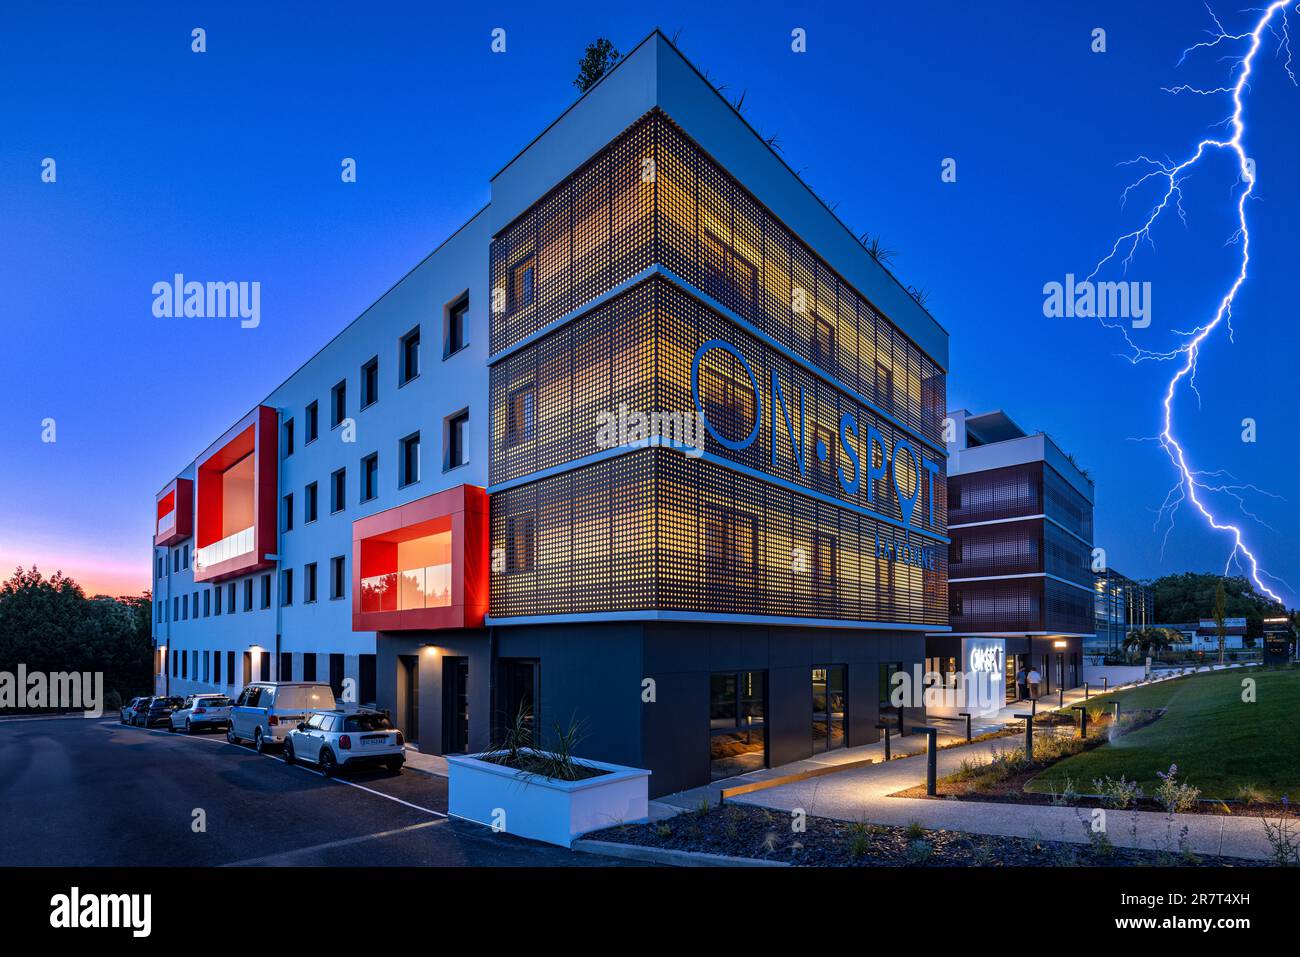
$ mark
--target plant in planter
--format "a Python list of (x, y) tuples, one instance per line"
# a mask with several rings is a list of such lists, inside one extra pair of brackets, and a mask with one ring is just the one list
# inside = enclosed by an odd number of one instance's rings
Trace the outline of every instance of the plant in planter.
[(489, 825), (495, 830), (568, 847), (582, 833), (623, 823), (643, 821), (648, 818), (648, 771), (574, 756), (584, 734), (585, 721), (573, 719), (566, 728), (557, 724), (548, 747), (540, 748), (534, 738), (532, 712), (522, 707), (503, 731), (498, 744), (477, 755), (448, 755), (450, 813), (454, 816)]

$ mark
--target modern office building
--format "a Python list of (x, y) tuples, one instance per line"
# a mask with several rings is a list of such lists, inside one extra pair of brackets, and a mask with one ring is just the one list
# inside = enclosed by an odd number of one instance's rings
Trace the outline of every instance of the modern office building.
[(921, 663), (928, 634), (948, 628), (946, 450), (942, 440), (948, 335), (691, 65), (656, 31), (492, 178), (490, 204), (158, 494), (158, 633), (172, 687), (237, 687), (254, 676), (305, 677), (356, 679), (357, 700), (388, 707), (422, 750), (448, 754), (483, 749), (519, 714), (545, 743), (556, 728), (582, 723), (579, 754), (652, 770), (652, 795), (874, 739), (889, 673)]
[(959, 410), (949, 413), (948, 433), (949, 595), (950, 633), (932, 635), (927, 642), (927, 671), (944, 675), (970, 672), (971, 656), (987, 662), (996, 657), (1004, 674), (1007, 701), (1016, 697), (1015, 671), (1036, 667), (1042, 675), (1042, 693), (1080, 685), (1082, 642), (1095, 633), (1092, 560), (1094, 491), (1092, 481), (1046, 433), (1026, 433), (1001, 410), (978, 415)]
[(1121, 652), (1124, 641), (1130, 632), (1154, 627), (1154, 591), (1144, 583), (1130, 578), (1110, 567), (1094, 574), (1095, 634), (1084, 642), (1084, 652), (1102, 655)]

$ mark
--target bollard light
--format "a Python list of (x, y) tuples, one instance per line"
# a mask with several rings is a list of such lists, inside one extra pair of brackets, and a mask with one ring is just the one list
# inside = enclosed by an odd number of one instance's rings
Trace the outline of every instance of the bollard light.
[(1064, 708), (1064, 687), (1058, 689), (1058, 708)]
[(891, 760), (891, 752), (890, 739), (891, 725), (884, 722), (878, 722), (876, 725), (877, 729), (883, 730), (884, 734), (884, 760), (887, 762)]
[(927, 755), (926, 788), (927, 796), (937, 796), (937, 728), (933, 726), (914, 726), (913, 731), (927, 734)]
[(1088, 682), (1084, 682), (1085, 697), (1085, 701), (1089, 699), (1090, 693), (1090, 687)]
[(1108, 692), (1108, 675), (1103, 675), (1103, 693)]
[(1080, 738), (1085, 740), (1087, 736), (1088, 710), (1086, 706), (1080, 706), (1076, 705), (1073, 709), (1080, 712)]
[(971, 743), (972, 739), (972, 714), (967, 712), (961, 712), (958, 716), (965, 718), (966, 730), (966, 739), (967, 743)]
[(1032, 760), (1033, 752), (1033, 715), (1029, 713), (1015, 713), (1012, 717), (1025, 720), (1025, 746), (1026, 760)]

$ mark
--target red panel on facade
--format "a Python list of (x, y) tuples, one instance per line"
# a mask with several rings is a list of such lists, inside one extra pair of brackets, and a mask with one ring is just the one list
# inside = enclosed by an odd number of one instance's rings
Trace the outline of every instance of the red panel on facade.
[(278, 425), (276, 409), (260, 405), (205, 451), (198, 461), (193, 575), (196, 582), (217, 581), (273, 567), (277, 544), (277, 511)]
[(352, 602), (354, 631), (387, 631), (481, 627), (488, 608), (489, 555), (488, 496), (481, 487), (461, 485), (353, 522)]
[(158, 495), (156, 505), (155, 546), (168, 546), (176, 544), (193, 534), (193, 483), (191, 479), (177, 478), (167, 485)]

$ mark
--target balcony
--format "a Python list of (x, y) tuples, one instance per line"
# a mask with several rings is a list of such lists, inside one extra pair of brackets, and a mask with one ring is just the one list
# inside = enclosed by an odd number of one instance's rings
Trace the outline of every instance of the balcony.
[(156, 518), (154, 544), (159, 547), (175, 545), (193, 534), (193, 483), (191, 479), (175, 478), (158, 495), (156, 501)]
[(251, 526), (232, 534), (210, 545), (195, 549), (193, 563), (195, 572), (200, 573), (203, 568), (232, 560), (253, 552), (255, 547), (254, 527)]
[(460, 486), (356, 521), (353, 526), (353, 629), (357, 631), (382, 631), (481, 627), (487, 608), (488, 507), (486, 494), (475, 486)]
[(262, 405), (239, 422), (200, 457), (196, 469), (194, 576), (196, 582), (219, 581), (272, 567), (276, 548), (276, 473), (278, 462), (278, 423), (276, 410)]

